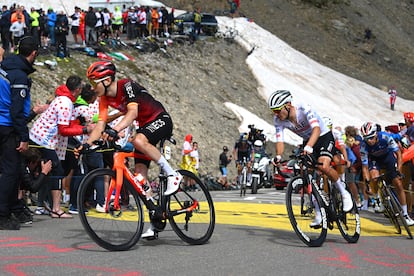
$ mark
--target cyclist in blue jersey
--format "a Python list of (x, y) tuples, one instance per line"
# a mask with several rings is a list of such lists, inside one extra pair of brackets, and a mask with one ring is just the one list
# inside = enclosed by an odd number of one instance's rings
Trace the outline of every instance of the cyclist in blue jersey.
[(361, 155), (363, 177), (368, 181), (379, 176), (381, 168), (387, 172), (387, 177), (395, 188), (403, 211), (403, 214), (409, 226), (414, 225), (414, 221), (409, 216), (407, 210), (406, 196), (405, 195), (402, 184), (402, 174), (400, 173), (402, 166), (402, 157), (400, 149), (397, 143), (390, 134), (380, 131), (378, 133), (376, 124), (369, 122), (365, 122), (360, 129), (363, 140), (360, 151)]

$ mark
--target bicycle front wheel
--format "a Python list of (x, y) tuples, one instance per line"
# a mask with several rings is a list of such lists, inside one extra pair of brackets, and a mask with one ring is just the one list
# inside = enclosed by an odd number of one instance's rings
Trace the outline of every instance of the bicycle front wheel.
[(348, 212), (344, 212), (343, 209), (342, 196), (336, 188), (333, 188), (333, 195), (332, 201), (334, 205), (336, 216), (336, 222), (341, 234), (345, 240), (349, 243), (355, 243), (359, 240), (361, 228), (360, 223), (360, 218), (357, 206), (354, 199), (352, 197), (353, 204), (353, 208)]
[(215, 226), (215, 212), (212, 199), (207, 187), (202, 183), (200, 179), (191, 172), (184, 170), (179, 170), (179, 174), (183, 175), (183, 179), (180, 185), (180, 189), (174, 194), (169, 197), (168, 206), (167, 204), (169, 221), (172, 228), (177, 235), (184, 241), (192, 245), (199, 245), (208, 242), (213, 233)]
[(406, 231), (409, 239), (413, 239), (413, 237), (410, 229), (407, 223), (403, 214), (402, 208), (400, 204), (393, 193), (392, 193), (391, 189), (387, 186), (386, 188), (390, 194), (390, 199), (391, 205), (395, 215), (400, 222), (400, 225), (404, 226), (404, 228)]
[(318, 247), (322, 245), (326, 238), (327, 234), (327, 221), (325, 209), (322, 205), (321, 207), (322, 222), (320, 226), (311, 227), (311, 223), (315, 218), (315, 209), (312, 200), (312, 196), (317, 197), (315, 190), (308, 194), (304, 179), (300, 176), (296, 176), (287, 184), (286, 197), (286, 205), (287, 211), (292, 227), (299, 238), (307, 245), (311, 247)]
[(143, 212), (138, 193), (125, 178), (119, 201), (121, 204), (121, 210), (114, 210), (113, 205), (113, 198), (109, 203), (109, 210), (104, 213), (97, 212), (95, 207), (97, 203), (96, 189), (100, 184), (103, 189), (103, 183), (111, 181), (115, 181), (115, 172), (110, 169), (99, 168), (92, 171), (84, 177), (79, 187), (77, 201), (80, 219), (84, 228), (90, 237), (100, 246), (111, 251), (118, 251), (127, 250), (134, 246), (138, 241), (141, 235), (144, 223), (143, 218)]

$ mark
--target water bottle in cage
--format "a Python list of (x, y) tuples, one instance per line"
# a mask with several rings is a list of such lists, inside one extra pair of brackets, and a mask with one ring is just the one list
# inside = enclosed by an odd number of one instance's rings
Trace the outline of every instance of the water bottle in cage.
[(171, 149), (170, 147), (166, 145), (165, 147), (164, 145), (164, 156), (166, 160), (172, 159), (171, 158)]
[(133, 178), (136, 185), (143, 187), (144, 187), (145, 182), (146, 182), (144, 177), (139, 173), (136, 173)]

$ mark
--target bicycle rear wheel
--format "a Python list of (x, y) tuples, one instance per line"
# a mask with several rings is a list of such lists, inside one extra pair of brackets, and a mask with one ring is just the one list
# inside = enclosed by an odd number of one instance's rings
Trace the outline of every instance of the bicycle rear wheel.
[(105, 169), (95, 169), (85, 176), (80, 185), (78, 192), (77, 202), (81, 221), (84, 228), (90, 237), (100, 246), (111, 251), (118, 251), (127, 250), (134, 246), (138, 241), (141, 235), (144, 223), (143, 218), (143, 212), (138, 193), (125, 178), (122, 193), (120, 200), (121, 206), (121, 210), (115, 210), (111, 209), (112, 203), (112, 199), (109, 205), (109, 210), (105, 213), (98, 213), (95, 208), (96, 204), (96, 196), (94, 195), (95, 183), (98, 181), (109, 181), (115, 179), (115, 172), (110, 169)]
[[(204, 183), (202, 183), (200, 179), (191, 172), (184, 170), (179, 170), (179, 173), (184, 176), (179, 191), (169, 197), (168, 206), (167, 204), (169, 222), (175, 233), (184, 241), (192, 245), (199, 245), (208, 242), (213, 233), (215, 226), (215, 212), (213, 202), (208, 190)], [(192, 190), (188, 189), (190, 181), (196, 184), (196, 189)], [(196, 204), (196, 208), (191, 210), (189, 208), (195, 204)], [(188, 182), (184, 183), (184, 178)]]
[(325, 208), (321, 205), (322, 222), (320, 226), (316, 227), (311, 227), (310, 224), (315, 218), (315, 212), (312, 200), (312, 195), (316, 197), (316, 192), (312, 190), (312, 194), (308, 194), (304, 179), (300, 176), (296, 176), (288, 183), (286, 193), (286, 205), (287, 211), (292, 227), (297, 235), (304, 243), (310, 247), (318, 247), (322, 245), (326, 238), (327, 234), (327, 221)]
[(410, 229), (407, 223), (403, 214), (402, 208), (396, 197), (388, 186), (386, 188), (390, 194), (390, 200), (392, 208), (397, 219), (399, 219), (400, 223), (400, 225), (404, 227), (407, 233), (409, 239), (413, 239), (413, 237)]
[(349, 243), (355, 243), (359, 240), (361, 228), (360, 225), (360, 218), (357, 206), (354, 199), (352, 199), (353, 203), (353, 208), (348, 212), (344, 212), (343, 209), (342, 197), (338, 190), (334, 187), (332, 188), (333, 196), (332, 201), (334, 205), (336, 216), (336, 222), (341, 234), (345, 240)]

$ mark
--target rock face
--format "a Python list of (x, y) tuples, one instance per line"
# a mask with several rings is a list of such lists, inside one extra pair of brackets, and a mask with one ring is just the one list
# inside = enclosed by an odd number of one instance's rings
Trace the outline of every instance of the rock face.
[[(414, 1), (400, 1), (386, 0), (373, 2), (364, 0), (346, 1), (300, 1), (242, 0), (240, 12), (310, 57), (336, 70), (380, 88), (384, 88), (392, 84), (396, 86), (400, 95), (413, 100), (414, 83), (412, 81), (413, 76), (414, 34), (411, 29), (414, 24)], [(271, 123), (272, 117), (266, 106), (266, 101), (257, 94), (257, 82), (245, 63), (246, 51), (237, 44), (214, 38), (210, 38), (191, 44), (186, 41), (176, 41), (174, 45), (168, 48), (169, 57), (157, 50), (153, 53), (143, 54), (132, 48), (127, 51), (136, 58), (135, 61), (115, 61), (120, 77), (128, 77), (138, 81), (163, 103), (171, 114), (174, 122), (174, 136), (177, 141), (177, 146), (172, 146), (173, 154), (172, 162), (177, 168), (180, 161), (181, 148), (186, 134), (191, 133), (199, 145), (201, 162), (199, 171), (203, 174), (210, 173), (214, 176), (218, 175), (218, 158), (224, 144), (231, 150), (239, 134), (238, 129), (240, 122), (236, 115), (224, 106), (227, 100), (243, 107)], [(52, 71), (43, 66), (37, 66), (38, 71), (33, 74), (33, 102), (39, 100), (43, 101), (52, 95), (57, 86), (65, 81), (70, 74), (78, 74), (84, 77), (87, 67), (97, 59), (72, 51), (70, 63), (61, 63)], [(228, 5), (226, 0), (199, 1), (195, 0), (163, 0), (166, 5), (180, 9), (191, 10), (199, 5), (203, 11), (225, 10)], [(228, 166), (230, 179), (235, 176), (235, 166), (233, 162)], [(364, 39), (366, 29), (370, 29), (372, 34), (370, 39)], [(54, 58), (51, 56), (39, 56), (38, 61)], [(274, 152), (274, 145), (268, 145), (269, 152)]]

